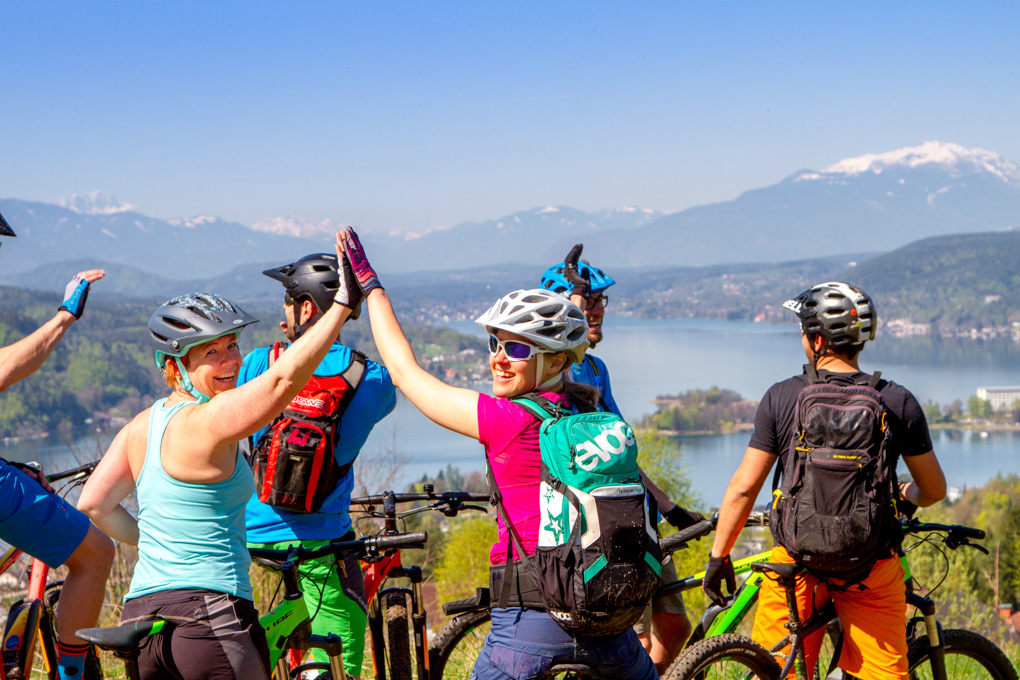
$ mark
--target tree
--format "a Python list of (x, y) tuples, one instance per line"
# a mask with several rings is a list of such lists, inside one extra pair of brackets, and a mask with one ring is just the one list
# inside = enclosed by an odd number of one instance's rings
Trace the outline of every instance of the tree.
[(441, 603), (473, 596), (476, 587), (484, 586), (488, 583), (489, 561), (489, 548), (497, 539), (496, 525), (492, 515), (486, 516), (473, 514), (459, 516), (451, 521), (444, 548), (434, 572), (437, 597)]

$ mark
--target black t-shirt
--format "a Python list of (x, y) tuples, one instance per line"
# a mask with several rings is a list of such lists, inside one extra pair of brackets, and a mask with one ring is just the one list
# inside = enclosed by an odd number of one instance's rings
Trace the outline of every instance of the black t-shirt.
[[(782, 467), (787, 470), (789, 461), (785, 460), (795, 428), (794, 418), (796, 402), (800, 391), (807, 383), (802, 377), (796, 376), (775, 384), (764, 395), (755, 414), (755, 423), (749, 446), (779, 456), (783, 456)], [(933, 448), (925, 416), (920, 405), (912, 393), (901, 385), (882, 379), (877, 387), (883, 398), (888, 412), (888, 424), (890, 428), (890, 449), (896, 456), (911, 456), (930, 452)], [(867, 382), (868, 374), (858, 372), (851, 374), (843, 374), (862, 384)], [(819, 369), (818, 376), (822, 379), (834, 373)]]

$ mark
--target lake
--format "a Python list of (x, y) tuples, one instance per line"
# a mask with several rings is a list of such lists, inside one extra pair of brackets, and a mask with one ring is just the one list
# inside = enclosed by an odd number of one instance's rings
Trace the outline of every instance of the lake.
[[(656, 411), (651, 401), (657, 396), (716, 385), (739, 392), (744, 398), (759, 399), (770, 385), (795, 373), (805, 361), (796, 327), (710, 320), (647, 320), (607, 316), (605, 324), (606, 339), (596, 349), (610, 369), (614, 394), (626, 418), (633, 420)], [(920, 337), (899, 339), (881, 336), (861, 354), (864, 370), (881, 370), (886, 377), (908, 386), (922, 403), (965, 401), (981, 386), (1020, 385), (1020, 348), (1008, 341), (945, 340)], [(478, 443), (435, 426), (400, 396), (396, 410), (373, 431), (358, 464), (368, 466), (394, 448), (406, 460), (397, 474), (400, 485), (452, 465), (464, 472), (484, 469), (482, 450)], [(952, 487), (982, 485), (997, 474), (1020, 471), (1020, 432), (939, 431), (933, 432), (934, 446)], [(747, 433), (681, 437), (677, 447), (706, 506), (718, 505), (727, 482), (742, 457), (748, 441)], [(21, 460), (43, 460), (52, 469), (71, 467), (76, 459), (63, 443), (35, 441), (0, 448), (0, 456)], [(89, 459), (100, 447), (91, 436), (75, 443), (81, 460)], [(456, 330), (479, 336), (479, 350), (485, 333), (474, 323), (456, 323)]]

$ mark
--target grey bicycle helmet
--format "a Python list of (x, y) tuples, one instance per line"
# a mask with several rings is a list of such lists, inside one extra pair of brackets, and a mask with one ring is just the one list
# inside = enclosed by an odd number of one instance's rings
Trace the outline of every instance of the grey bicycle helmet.
[(562, 351), (567, 352), (575, 363), (580, 362), (588, 345), (587, 337), (588, 327), (584, 314), (577, 306), (561, 295), (543, 289), (516, 290), (502, 297), (475, 321), (492, 333), (497, 329), (502, 329), (516, 334), (532, 342), (538, 347), (556, 352)]
[(841, 282), (828, 282), (813, 286), (796, 297), (783, 303), (783, 307), (794, 311), (800, 319), (803, 332), (808, 335), (820, 334), (825, 338), (829, 346), (834, 348), (859, 345), (875, 338), (877, 327), (877, 312), (871, 298), (859, 287)]
[(258, 322), (257, 318), (250, 315), (229, 301), (217, 295), (204, 293), (194, 293), (170, 299), (154, 312), (148, 323), (149, 343), (153, 350), (157, 368), (163, 369), (168, 357), (173, 357), (181, 373), (182, 387), (201, 401), (205, 401), (209, 398), (197, 392), (191, 383), (181, 359), (193, 346), (233, 333), (239, 333), (245, 326)]
[(263, 274), (281, 282), (291, 299), (298, 300), (304, 296), (310, 297), (320, 312), (325, 313), (332, 305), (339, 286), (338, 262), (335, 254), (317, 253), (301, 258), (293, 263), (276, 268), (264, 270)]

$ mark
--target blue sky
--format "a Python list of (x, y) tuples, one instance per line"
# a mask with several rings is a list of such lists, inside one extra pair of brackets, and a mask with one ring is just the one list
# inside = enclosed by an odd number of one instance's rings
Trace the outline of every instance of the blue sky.
[(1020, 164), (1020, 3), (916, 2), (804, 3), (582, 2), (27, 2), (0, 0), (0, 159), (0, 197), (55, 202), (62, 196), (102, 189), (158, 218), (212, 214), (247, 224), (285, 214), (357, 224), (367, 229), (428, 227), (491, 218), (541, 205), (565, 205), (590, 210), (629, 204), (669, 211), (731, 198), (805, 168), (819, 169), (844, 158), (937, 140), (993, 150)]

